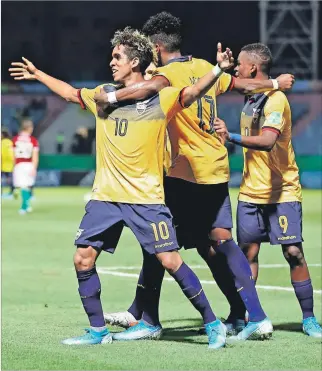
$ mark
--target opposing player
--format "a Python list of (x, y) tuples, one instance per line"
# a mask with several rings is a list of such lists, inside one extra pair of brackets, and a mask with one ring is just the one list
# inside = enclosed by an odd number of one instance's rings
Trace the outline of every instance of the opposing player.
[[(298, 169), (291, 141), (291, 133), (292, 127), (290, 106), (285, 94), (279, 91), (262, 93), (249, 96), (242, 111), (241, 120), (241, 131), (242, 135), (229, 133), (224, 122), (218, 118), (215, 123), (215, 128), (220, 135), (224, 135), (229, 141), (244, 147), (244, 165), (243, 176), (238, 200), (237, 217), (237, 238), (249, 261), (254, 279), (258, 277), (258, 256), (262, 242), (268, 242), (272, 245), (281, 244), (283, 254), (290, 267), (291, 281), (303, 315), (303, 330), (307, 335), (322, 338), (322, 330), (314, 315), (313, 308), (313, 290), (309, 272), (303, 251), (302, 240), (302, 195)], [(256, 43), (244, 46), (238, 58), (236, 70), (239, 79), (252, 77), (258, 80), (267, 80), (272, 63), (272, 54), (266, 45)], [(241, 340), (245, 335), (242, 331), (236, 338)]]
[[(233, 285), (236, 297), (229, 296), (231, 307), (235, 300), (240, 300), (238, 290), (246, 304), (248, 310), (251, 314), (250, 333), (259, 329), (258, 336), (271, 335), (272, 327), (260, 305), (247, 261), (233, 239), (231, 233), (232, 223), (231, 208), (228, 190), (229, 168), (227, 151), (214, 131), (213, 126), (216, 113), (216, 96), (232, 89), (237, 88), (246, 92), (258, 88), (273, 88), (273, 81), (236, 80), (228, 74), (222, 74), (214, 87), (200, 100), (175, 116), (168, 125), (168, 132), (171, 143), (172, 165), (165, 180), (166, 203), (173, 214), (179, 243), (186, 248), (197, 248), (199, 253), (206, 262), (225, 295), (227, 291), (226, 275), (233, 274), (235, 281)], [(152, 80), (118, 90), (116, 94), (103, 92), (96, 95), (96, 100), (104, 103), (133, 99), (146, 98), (166, 86), (182, 87), (194, 84), (200, 77), (213, 68), (207, 61), (181, 55), (180, 20), (168, 13), (163, 12), (150, 18), (143, 27), (143, 32), (149, 36), (155, 45), (162, 65)], [(105, 317), (108, 323), (121, 325), (127, 327), (141, 318), (143, 310), (142, 305), (142, 297), (149, 296), (150, 300), (148, 310), (153, 313), (151, 322), (161, 328), (158, 313), (158, 305), (161, 285), (164, 271), (153, 261), (145, 259), (138, 283), (135, 300), (127, 311), (110, 314), (106, 313)], [(139, 327), (133, 326), (126, 332), (118, 335), (118, 339), (136, 339), (146, 337), (151, 330), (139, 323)], [(232, 312), (226, 323), (229, 330), (244, 328), (244, 310), (238, 317), (238, 313)], [(149, 269), (158, 273), (159, 279), (153, 288), (149, 288), (145, 279), (144, 271)], [(286, 76), (287, 88), (292, 85), (292, 76)], [(285, 84), (285, 77), (281, 77), (281, 84)], [(215, 251), (222, 253), (215, 257)], [(215, 246), (212, 249), (210, 238)], [(221, 50), (219, 44), (219, 55)]]
[[(109, 343), (113, 340), (105, 325), (100, 297), (101, 287), (96, 269), (95, 262), (101, 251), (114, 252), (124, 224), (131, 228), (141, 245), (144, 255), (156, 255), (157, 259), (178, 283), (186, 296), (201, 314), (207, 331), (210, 348), (219, 348), (225, 345), (226, 328), (214, 315), (197, 277), (182, 260), (177, 250), (178, 246), (170, 212), (164, 204), (163, 173), (164, 143), (167, 123), (173, 115), (198, 99), (207, 91), (218, 78), (218, 67), (199, 80), (198, 84), (185, 89), (167, 88), (150, 99), (140, 102), (123, 105), (107, 114), (97, 107), (94, 101), (94, 93), (102, 88), (79, 90), (38, 70), (31, 62), (23, 58), (24, 63), (13, 63), (15, 67), (10, 69), (11, 75), (18, 79), (36, 79), (70, 102), (79, 103), (95, 115), (96, 125), (97, 166), (91, 201), (86, 206), (86, 213), (81, 222), (75, 242), (77, 248), (74, 259), (79, 286), (79, 292), (91, 326), (85, 335), (64, 340), (64, 344), (75, 345)], [(111, 65), (114, 81), (126, 85), (144, 81), (143, 73), (156, 56), (153, 44), (142, 34), (127, 27), (125, 30), (116, 32), (112, 41), (113, 48)], [(231, 66), (230, 52), (222, 53), (221, 68)], [(113, 90), (113, 86), (107, 85), (103, 87), (109, 91)]]
[[(8, 194), (1, 195), (2, 198), (13, 199), (14, 195), (14, 188), (12, 179), (12, 175), (14, 164), (13, 143), (10, 137), (9, 133), (7, 129), (3, 128), (1, 132), (1, 177), (5, 180), (6, 184), (10, 189)], [(2, 192), (2, 187), (1, 190)]]
[(32, 135), (33, 131), (33, 122), (26, 119), (22, 121), (20, 133), (13, 138), (13, 142), (15, 163), (13, 174), (13, 183), (15, 188), (20, 188), (22, 203), (19, 212), (22, 215), (32, 211), (30, 204), (31, 192), (31, 187), (34, 185), (36, 177), (39, 160), (39, 145), (37, 139)]

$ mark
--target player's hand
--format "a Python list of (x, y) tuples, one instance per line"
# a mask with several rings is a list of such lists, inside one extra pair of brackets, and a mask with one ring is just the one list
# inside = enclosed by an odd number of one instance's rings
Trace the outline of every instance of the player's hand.
[(9, 68), (10, 75), (14, 77), (15, 80), (35, 80), (36, 78), (35, 74), (37, 70), (37, 68), (33, 65), (34, 64), (25, 58), (23, 56), (22, 59), (24, 63), (20, 62), (12, 62), (11, 65), (16, 67), (12, 68)]
[(295, 79), (294, 75), (290, 74), (281, 74), (281, 75), (277, 77), (278, 84), (279, 86), (279, 90), (286, 90), (291, 89), (295, 81)]
[(225, 122), (217, 117), (216, 116), (214, 123), (214, 128), (217, 134), (221, 139), (222, 143), (225, 143), (229, 138), (229, 133), (227, 128)]
[(233, 67), (234, 65), (234, 59), (232, 53), (232, 52), (228, 47), (223, 53), (222, 50), (222, 44), (219, 42), (218, 41), (217, 48), (217, 62), (220, 68), (224, 71), (229, 69)]
[(107, 104), (106, 109), (109, 104), (107, 95), (106, 91), (102, 88), (101, 87), (100, 92), (95, 92), (94, 99), (94, 101), (98, 104), (104, 104), (104, 107), (106, 103)]

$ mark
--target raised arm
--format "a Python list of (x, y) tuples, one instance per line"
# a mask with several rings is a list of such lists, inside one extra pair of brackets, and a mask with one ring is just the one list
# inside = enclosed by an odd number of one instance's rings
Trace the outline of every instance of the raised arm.
[(234, 84), (233, 89), (237, 90), (243, 94), (258, 93), (270, 90), (287, 90), (291, 89), (294, 83), (295, 79), (292, 74), (283, 74), (278, 76), (276, 80), (270, 79), (266, 80), (246, 79), (234, 78)]
[(78, 90), (73, 87), (67, 83), (63, 81), (57, 79), (51, 76), (36, 68), (33, 63), (26, 59), (27, 58), (22, 57), (23, 62), (12, 62), (11, 65), (15, 67), (9, 68), (10, 75), (14, 77), (15, 80), (36, 80), (47, 86), (51, 90), (63, 98), (68, 102), (79, 103)]
[(181, 97), (181, 102), (186, 108), (198, 99), (203, 97), (209, 89), (213, 86), (224, 71), (229, 69), (233, 66), (234, 60), (232, 53), (228, 47), (225, 52), (222, 52), (222, 48), (221, 43), (217, 43), (217, 60), (218, 64), (214, 67), (212, 71), (208, 73), (199, 79), (193, 86), (187, 87), (183, 90)]
[(118, 90), (114, 92), (107, 93), (102, 88), (101, 91), (95, 94), (94, 98), (97, 103), (104, 104), (108, 103), (112, 104), (120, 101), (133, 100), (141, 100), (146, 99), (156, 94), (161, 90), (169, 85), (169, 81), (165, 77), (161, 76), (156, 76), (149, 80), (131, 85), (127, 87)]
[(223, 138), (231, 142), (240, 146), (252, 149), (269, 152), (274, 146), (279, 134), (277, 130), (271, 130), (267, 129), (262, 131), (261, 135), (253, 136), (246, 136), (238, 134), (233, 133), (229, 133), (224, 121), (216, 117), (214, 125), (214, 128), (217, 134), (218, 134)]

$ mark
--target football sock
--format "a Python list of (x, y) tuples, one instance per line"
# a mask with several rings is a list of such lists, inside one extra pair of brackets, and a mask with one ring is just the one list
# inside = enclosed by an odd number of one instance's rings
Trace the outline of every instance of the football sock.
[(246, 308), (238, 292), (237, 292), (232, 274), (227, 263), (227, 259), (224, 254), (220, 253), (215, 254), (217, 255), (211, 257), (206, 261), (218, 286), (227, 299), (230, 305), (230, 313), (227, 319), (228, 321), (231, 320), (240, 319), (244, 320)]
[(242, 299), (249, 314), (249, 321), (256, 322), (263, 320), (266, 316), (260, 304), (249, 264), (245, 256), (242, 251), (233, 239), (227, 240), (219, 241), (216, 250), (222, 253), (226, 256), (228, 265), (234, 278), (236, 288)]
[(303, 319), (314, 316), (313, 309), (314, 302), (313, 299), (313, 289), (311, 281), (311, 279), (307, 279), (309, 280), (301, 281), (292, 281), (292, 283), (295, 293), (300, 305), (303, 315)]
[(192, 270), (183, 262), (180, 267), (175, 273), (171, 273), (172, 277), (176, 280), (185, 295), (190, 301), (193, 305), (200, 313), (202, 317), (205, 324), (215, 321), (216, 317), (212, 310), (198, 278)]
[(30, 191), (29, 189), (23, 189), (22, 187), (21, 192), (22, 203), (21, 208), (23, 210), (27, 210), (28, 206), (29, 208)]
[(154, 254), (149, 254), (143, 250), (143, 264), (138, 281), (135, 298), (132, 304), (128, 310), (137, 320), (142, 319), (146, 322), (152, 325), (159, 325), (159, 303), (161, 288), (165, 270)]
[(88, 270), (80, 271), (76, 271), (78, 281), (79, 285), (79, 292), (84, 309), (89, 319), (91, 327), (98, 328), (105, 327), (105, 319), (104, 321), (102, 306), (100, 298), (101, 292), (101, 284), (98, 276), (95, 265), (92, 269)]

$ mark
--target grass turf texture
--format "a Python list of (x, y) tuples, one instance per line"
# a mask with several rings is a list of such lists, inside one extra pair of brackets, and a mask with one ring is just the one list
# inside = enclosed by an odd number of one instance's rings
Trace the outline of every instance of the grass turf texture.
[[(321, 369), (321, 341), (307, 337), (301, 331), (301, 314), (294, 292), (259, 290), (260, 299), (275, 328), (272, 340), (263, 342), (251, 341), (216, 351), (208, 351), (206, 336), (198, 336), (197, 331), (202, 324), (198, 314), (173, 282), (164, 282), (161, 298), (160, 317), (165, 330), (162, 341), (121, 342), (103, 346), (81, 347), (69, 347), (59, 344), (63, 338), (80, 335), (88, 324), (77, 291), (77, 283), (72, 261), (74, 237), (84, 210), (83, 198), (86, 189), (66, 187), (67, 188), (35, 189), (34, 213), (23, 216), (18, 215), (19, 201), (2, 200), (2, 370), (149, 370), (226, 370)], [(304, 247), (308, 263), (321, 265), (321, 191), (304, 191)], [(132, 301), (136, 284), (136, 278), (100, 274), (104, 311), (126, 310)], [(134, 266), (132, 270), (118, 269), (118, 272), (137, 274), (142, 260), (139, 246), (131, 232), (125, 228), (115, 255), (102, 253), (98, 261), (97, 267)], [(259, 285), (291, 287), (288, 267), (260, 268)], [(217, 286), (205, 283), (203, 287), (217, 315), (224, 318), (228, 313), (228, 306)], [(260, 264), (285, 264), (280, 247), (264, 244), (260, 256)], [(205, 265), (195, 251), (183, 251), (182, 255), (186, 262), (192, 265)], [(314, 290), (321, 290), (321, 267), (310, 267)], [(210, 270), (198, 268), (196, 272), (200, 279), (212, 282)], [(315, 295), (315, 312), (321, 322), (321, 292)], [(234, 210), (236, 206), (237, 191), (232, 189), (231, 195)]]

